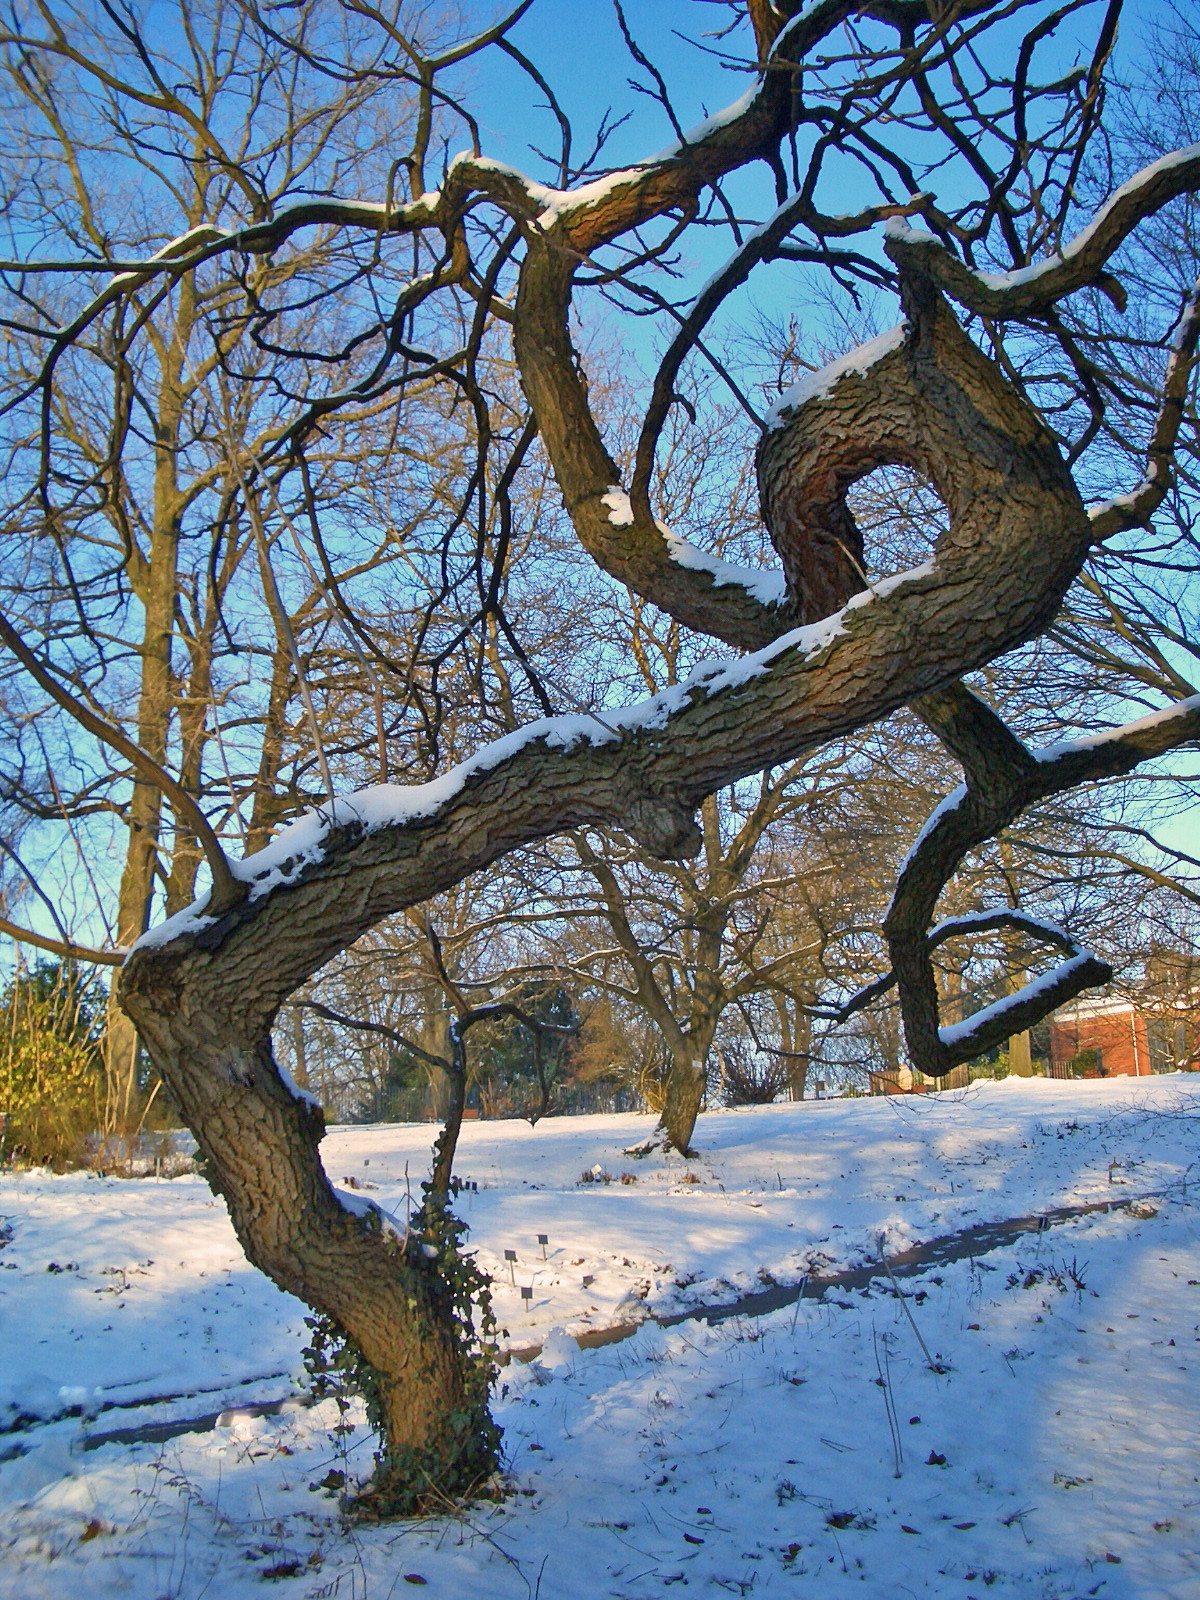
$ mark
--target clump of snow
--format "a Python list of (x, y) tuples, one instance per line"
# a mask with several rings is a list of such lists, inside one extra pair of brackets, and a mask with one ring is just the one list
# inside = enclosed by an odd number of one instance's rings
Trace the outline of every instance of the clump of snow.
[(286, 1066), (276, 1061), (275, 1065), (279, 1076), (285, 1087), (294, 1098), (314, 1108), (321, 1109), (321, 1101), (310, 1092), (297, 1084)]
[(664, 537), (672, 562), (684, 568), (708, 573), (717, 587), (728, 586), (740, 587), (764, 605), (780, 604), (786, 596), (786, 579), (781, 571), (749, 568), (729, 562), (702, 550), (681, 537), (667, 530)]
[(886, 238), (905, 243), (940, 243), (936, 235), (927, 230), (914, 227), (907, 216), (895, 216), (885, 220), (883, 230)]
[(638, 166), (618, 170), (581, 184), (569, 190), (562, 190), (537, 182), (509, 163), (463, 151), (450, 161), (448, 172), (452, 173), (461, 165), (469, 165), (476, 174), (493, 173), (509, 180), (524, 192), (531, 204), (542, 208), (536, 222), (541, 230), (548, 231), (565, 215), (577, 210), (585, 209), (602, 201), (623, 185), (639, 179), (644, 169)]
[(361, 1219), (376, 1221), (382, 1229), (396, 1239), (403, 1241), (407, 1236), (407, 1231), (394, 1214), (372, 1199), (360, 1193), (333, 1185), (333, 1193), (344, 1210)]
[(570, 1371), (580, 1359), (580, 1348), (577, 1341), (560, 1326), (555, 1326), (548, 1333), (543, 1343), (537, 1360), (543, 1370), (554, 1373)]
[(608, 520), (612, 526), (620, 528), (633, 525), (635, 518), (630, 498), (627, 492), (618, 485), (611, 487), (601, 498), (601, 503), (609, 512)]
[[(704, 551), (675, 533), (665, 524), (659, 521), (656, 525), (665, 542), (670, 559), (684, 569), (708, 573), (717, 587), (732, 586), (740, 587), (765, 605), (777, 604), (786, 597), (786, 580), (781, 572), (744, 567)], [(608, 521), (615, 527), (630, 527), (635, 520), (629, 494), (619, 486), (611, 486), (600, 502), (609, 512)]]

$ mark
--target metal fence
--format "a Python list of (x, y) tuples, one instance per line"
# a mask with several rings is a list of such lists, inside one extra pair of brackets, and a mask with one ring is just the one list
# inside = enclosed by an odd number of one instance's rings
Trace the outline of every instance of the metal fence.
[[(431, 1090), (425, 1087), (407, 1088), (358, 1082), (312, 1085), (309, 1090), (321, 1100), (328, 1123), (352, 1124), (441, 1122), (443, 1112)], [(549, 1115), (607, 1114), (645, 1110), (645, 1103), (635, 1087), (622, 1085), (587, 1084), (567, 1086), (553, 1101)], [(470, 1120), (518, 1119), (527, 1116), (529, 1107), (515, 1099), (498, 1095), (479, 1098), (473, 1095), (465, 1116)]]

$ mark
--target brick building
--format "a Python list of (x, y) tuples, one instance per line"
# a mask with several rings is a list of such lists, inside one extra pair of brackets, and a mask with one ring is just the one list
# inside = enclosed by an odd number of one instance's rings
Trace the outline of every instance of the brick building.
[(1050, 1048), (1049, 1075), (1055, 1078), (1129, 1076), (1148, 1075), (1152, 1070), (1151, 1045), (1146, 1016), (1128, 1000), (1117, 996), (1083, 998), (1055, 1012), (1050, 1020)]

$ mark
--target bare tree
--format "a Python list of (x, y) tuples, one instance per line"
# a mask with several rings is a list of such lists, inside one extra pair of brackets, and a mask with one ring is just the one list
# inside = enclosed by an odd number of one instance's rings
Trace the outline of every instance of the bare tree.
[[(806, 754), (912, 703), (964, 768), (964, 784), (933, 814), (902, 869), (884, 926), (911, 1058), (939, 1075), (1100, 978), (1107, 969), (1068, 932), (1009, 906), (975, 912), (969, 928), (1015, 927), (1064, 957), (997, 1007), (942, 1026), (932, 953), (969, 927), (937, 920), (939, 896), (964, 856), (1038, 800), (1136, 766), (1200, 734), (1200, 704), (1185, 698), (1131, 725), (1034, 752), (960, 678), (1046, 630), (1094, 547), (1143, 529), (1173, 493), (1172, 463), (1181, 428), (1190, 427), (1200, 300), (1191, 290), (1154, 329), (1155, 407), (1142, 417), (1139, 470), (1090, 508), (1096, 419), (1110, 402), (1071, 328), (1104, 297), (1124, 301), (1116, 256), (1139, 226), (1200, 185), (1200, 156), (1187, 149), (1129, 176), (1090, 218), (1078, 211), (1080, 168), (1102, 149), (1105, 74), (1121, 6), (1113, 0), (1092, 36), (1082, 4), (827, 0), (733, 6), (724, 50), (741, 53), (748, 91), (727, 111), (685, 132), (662, 79), (630, 36), (630, 47), (675, 136), (661, 153), (608, 173), (575, 162), (569, 137), (540, 181), (486, 155), (469, 117), (454, 124), (456, 68), (493, 45), (529, 60), (508, 36), (530, 6), (523, 4), (464, 44), (422, 43), (398, 13), (355, 7), (379, 48), (365, 57), (327, 40), (320, 69), (339, 82), (401, 84), (417, 98), (411, 141), (373, 197), (339, 191), (335, 175), (310, 167), (264, 193), (239, 150), (218, 158), (230, 199), (220, 217), (131, 262), (96, 252), (91, 273), (112, 275), (61, 325), (9, 325), (13, 337), (41, 342), (34, 394), (53, 412), (68, 366), (142, 340), (147, 300), (184, 293), (215, 262), (283, 265), (322, 229), (346, 252), (338, 299), (323, 280), (310, 293), (339, 312), (326, 342), (302, 292), (254, 298), (246, 315), (261, 347), (297, 353), (298, 376), (268, 458), (296, 472), (326, 427), (390, 397), (398, 449), (433, 418), (468, 417), (476, 458), (444, 541), (476, 536), (474, 627), (539, 692), (499, 586), (513, 546), (510, 516), (490, 541), (492, 486), (504, 504), (539, 439), (580, 544), (603, 571), (685, 626), (746, 654), (703, 666), (658, 696), (617, 714), (552, 716), (486, 746), (427, 786), (331, 797), (250, 859), (234, 863), (160, 748), (138, 748), (95, 710), (29, 618), (0, 634), (24, 674), (161, 790), (200, 843), (212, 881), (208, 895), (137, 942), (122, 970), (119, 994), (189, 1122), (250, 1258), (336, 1322), (369, 1370), (384, 1438), (390, 1505), (469, 1487), (492, 1465), (496, 1443), (447, 1193), (445, 1141), (418, 1220), (398, 1232), (333, 1191), (318, 1157), (323, 1118), (279, 1073), (270, 1039), (278, 1008), (314, 971), (380, 919), (430, 898), (523, 845), (579, 828), (622, 829), (661, 860), (701, 848), (694, 812), (717, 788)], [(778, 571), (736, 566), (659, 525), (653, 500), (656, 449), (686, 361), (712, 360), (757, 422), (762, 517)], [(899, 302), (900, 322), (759, 410), (721, 354), (719, 312), (748, 279), (774, 268), (834, 278)], [(626, 478), (604, 438), (572, 330), (602, 295), (661, 316), (669, 332)], [(929, 560), (905, 573), (875, 578), (846, 496), (853, 482), (890, 463), (917, 472), (946, 508)], [(695, 296), (672, 303), (671, 251), (683, 231), (726, 227), (732, 253)], [(207, 146), (202, 116), (117, 77), (103, 87), (131, 117)], [(530, 411), (518, 426), (499, 416), (487, 363), (506, 334)], [(308, 61), (303, 7), (261, 23), (284, 62)], [(28, 31), (4, 35), (13, 53), (57, 50), (48, 3)], [(437, 115), (471, 146), (434, 174)], [(130, 51), (152, 64), (156, 52), (122, 11)], [(27, 261), (22, 282), (49, 281), (55, 261)], [(133, 438), (120, 433), (104, 471), (117, 473)], [(863, 195), (846, 208), (848, 171)]]
[[(219, 2), (177, 13), (165, 55), (150, 47), (132, 7), (37, 6), (3, 36), (1, 100), (7, 137), (25, 154), (10, 166), (4, 212), (16, 258), (6, 265), (6, 389), (11, 482), (26, 489), (9, 503), (6, 534), (26, 552), (19, 571), (10, 569), (11, 609), (23, 626), (54, 640), (57, 669), (160, 768), (169, 764), (184, 789), (228, 819), (240, 804), (212, 747), (224, 722), (245, 714), (245, 659), (256, 649), (238, 623), (235, 583), (248, 553), (268, 578), (288, 508), (302, 516), (300, 495), (263, 462), (292, 416), (295, 378), (286, 356), (251, 334), (255, 307), (282, 296), (308, 303), (304, 343), (312, 350), (334, 330), (328, 292), (347, 276), (336, 239), (318, 234), (281, 261), (206, 247), (223, 227), (268, 214), (299, 185), (380, 183), (387, 177), (382, 134), (369, 123), (385, 85), (373, 70), (382, 47), (375, 29), (339, 25), (330, 8), (310, 8), (287, 47), (254, 22), (252, 8)], [(98, 835), (87, 819), (109, 814), (127, 829), (119, 891), (108, 927), (118, 946), (129, 946), (149, 923), (157, 896), (168, 916), (193, 901), (202, 848), (186, 816), (164, 824), (162, 785), (107, 753), (102, 740), (79, 783), (79, 729), (64, 743), (36, 699), (23, 698), (9, 725), (19, 757), (8, 770), (7, 799), (31, 817), (75, 820), (90, 848)], [(111, 1116), (128, 1109), (136, 1071), (136, 1042), (128, 1019), (114, 1006), (106, 1042)], [(330, 435), (311, 453), (311, 502), (322, 501), (330, 459), (362, 453)], [(193, 257), (187, 272), (124, 275), (113, 267), (182, 249)], [(332, 40), (357, 70), (321, 80), (305, 61)], [(38, 250), (59, 257), (49, 270), (25, 271), (22, 259), (35, 237)], [(266, 789), (279, 777), (268, 737)], [(95, 295), (85, 310), (75, 296), (81, 282)], [(413, 99), (389, 95), (394, 119)], [(265, 550), (254, 520), (268, 527)]]

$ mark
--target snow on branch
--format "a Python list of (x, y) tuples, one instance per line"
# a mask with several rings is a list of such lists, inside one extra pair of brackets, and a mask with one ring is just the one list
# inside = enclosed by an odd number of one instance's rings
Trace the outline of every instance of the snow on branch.
[[(472, 779), (503, 767), (534, 747), (564, 755), (581, 746), (601, 747), (622, 744), (631, 734), (659, 731), (699, 701), (710, 702), (766, 674), (788, 654), (806, 664), (818, 658), (844, 630), (844, 612), (816, 624), (794, 628), (762, 649), (742, 657), (703, 661), (681, 682), (632, 705), (596, 713), (571, 713), (537, 720), (490, 743), (437, 778), (418, 785), (379, 784), (335, 798), (282, 829), (265, 848), (231, 865), (232, 876), (247, 888), (252, 902), (291, 884), (322, 861), (333, 837), (347, 829), (365, 835), (388, 829), (401, 829), (432, 820), (460, 795)], [(133, 949), (155, 948), (210, 925), (214, 918), (205, 897), (143, 934)], [(927, 575), (924, 568), (891, 581), (886, 592), (893, 593), (905, 579)], [(844, 610), (857, 610), (873, 596), (857, 596)]]
[(819, 369), (808, 373), (779, 396), (767, 412), (766, 425), (768, 430), (780, 428), (805, 402), (828, 395), (844, 377), (863, 376), (878, 362), (903, 345), (909, 331), (909, 323), (902, 321), (894, 327), (863, 343)]
[(1051, 1011), (1075, 998), (1086, 989), (1107, 983), (1113, 976), (1112, 968), (1083, 946), (1077, 946), (1075, 954), (1068, 960), (1023, 986), (1020, 990), (993, 1003), (960, 1022), (939, 1028), (939, 1036), (952, 1065), (978, 1057), (1039, 1021)]
[(927, 941), (930, 949), (936, 948), (951, 939), (973, 933), (1010, 929), (1026, 932), (1041, 941), (1054, 945), (1070, 954), (1077, 954), (1081, 948), (1070, 934), (1059, 925), (1017, 907), (998, 907), (991, 910), (961, 914), (944, 919), (929, 933)]
[(927, 937), (930, 951), (951, 939), (975, 933), (1005, 930), (1024, 932), (1067, 953), (1068, 959), (1006, 996), (957, 1023), (941, 1027), (938, 1034), (947, 1050), (962, 1061), (984, 1053), (1042, 1018), (1048, 1011), (1074, 998), (1086, 988), (1112, 980), (1112, 969), (1059, 925), (1016, 908), (1005, 907), (944, 919)]
[[(937, 585), (920, 569), (859, 597), (823, 623), (795, 628), (749, 656), (701, 663), (684, 681), (626, 708), (546, 718), (493, 742), (428, 784), (375, 786), (333, 800), (283, 829), (264, 850), (230, 866), (245, 899), (219, 916), (204, 897), (141, 937), (126, 962), (121, 989), (133, 988), (162, 961), (212, 960), (217, 951), (245, 952), (262, 971), (253, 1002), (270, 1013), (328, 958), (382, 918), (424, 900), (517, 847), (589, 822), (619, 827), (663, 856), (688, 854), (700, 845), (692, 810), (703, 798), (731, 781), (819, 746), (851, 723), (872, 720), (907, 700), (927, 681), (928, 658), (896, 669), (919, 618), (927, 615)], [(858, 686), (852, 700), (844, 693), (846, 679)]]
[[(782, 572), (751, 568), (732, 563), (702, 550), (671, 530), (667, 525), (657, 519), (655, 524), (662, 536), (671, 561), (683, 569), (705, 573), (710, 577), (715, 587), (736, 586), (760, 603), (768, 606), (780, 604), (786, 596), (786, 581)], [(608, 511), (608, 521), (616, 528), (633, 526), (635, 518), (630, 495), (619, 486), (612, 486), (600, 501)]]
[(1118, 189), (1088, 225), (1055, 254), (1042, 261), (1001, 273), (978, 272), (955, 256), (933, 234), (913, 229), (902, 216), (885, 224), (887, 253), (899, 264), (913, 259), (938, 287), (972, 311), (1000, 320), (1022, 317), (1043, 310), (1086, 285), (1098, 285), (1122, 311), (1126, 298), (1121, 284), (1104, 270), (1114, 253), (1139, 224), (1177, 196), (1200, 188), (1200, 143), (1168, 154), (1140, 171)]
[[(931, 953), (952, 938), (1004, 929), (1024, 932), (1065, 952), (1070, 959), (960, 1023), (938, 1028), (942, 1045), (960, 1061), (979, 1055), (1030, 1024), (1019, 1019), (1032, 1012), (1032, 1022), (1045, 1015), (1048, 997), (1052, 1008), (1097, 982), (1108, 982), (1112, 971), (1062, 927), (1018, 908), (1003, 907), (943, 919), (925, 938), (926, 950)], [(817, 1008), (815, 1013), (840, 1025), (875, 1002), (897, 985), (897, 974), (892, 969), (858, 990), (840, 1005), (828, 1010)]]

